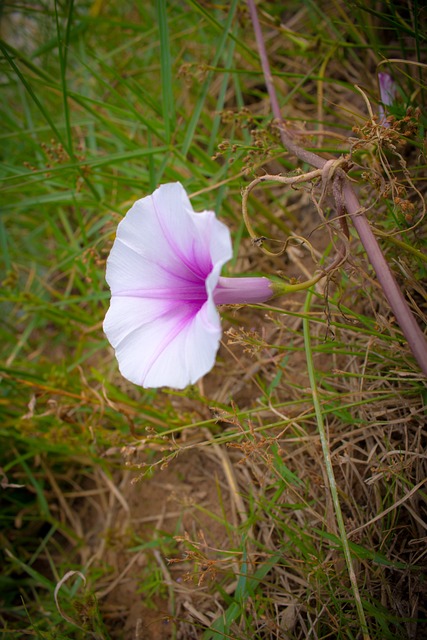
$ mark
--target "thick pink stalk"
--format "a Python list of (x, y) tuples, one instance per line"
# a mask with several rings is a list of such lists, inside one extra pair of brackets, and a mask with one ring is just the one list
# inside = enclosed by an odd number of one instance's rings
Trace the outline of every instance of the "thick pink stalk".
[(346, 180), (344, 184), (343, 191), (347, 210), (362, 242), (377, 276), (379, 282), (394, 314), (423, 373), (427, 376), (427, 344), (425, 336), (418, 325), (394, 277), (373, 233), (366, 216), (360, 213), (360, 205), (350, 183)]

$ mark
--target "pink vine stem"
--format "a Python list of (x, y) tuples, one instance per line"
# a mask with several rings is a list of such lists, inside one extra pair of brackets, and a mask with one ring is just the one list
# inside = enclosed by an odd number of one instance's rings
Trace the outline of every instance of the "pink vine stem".
[[(343, 179), (342, 193), (346, 210), (354, 225), (386, 298), (407, 341), (414, 356), (423, 372), (427, 377), (427, 342), (426, 337), (417, 323), (384, 256), (354, 191), (342, 171), (338, 173)], [(254, 0), (247, 0), (256, 39), (266, 85), (270, 99), (273, 115), (278, 122), (282, 144), (286, 148), (301, 161), (318, 168), (323, 168), (328, 161), (318, 155), (302, 148), (294, 142), (292, 132), (287, 130), (283, 122), (263, 38)]]

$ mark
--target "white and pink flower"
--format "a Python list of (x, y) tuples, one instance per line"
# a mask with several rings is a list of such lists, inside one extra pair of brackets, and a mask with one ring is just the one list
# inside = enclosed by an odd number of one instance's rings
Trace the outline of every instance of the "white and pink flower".
[(118, 226), (116, 237), (107, 262), (106, 278), (111, 290), (111, 303), (104, 322), (104, 330), (115, 351), (121, 373), (127, 380), (144, 387), (168, 386), (180, 389), (195, 382), (213, 367), (221, 338), (221, 324), (216, 305), (223, 304), (264, 302), (274, 294), (268, 278), (224, 278), (220, 276), (221, 268), (233, 256), (229, 229), (210, 211), (195, 213), (184, 189), (179, 182), (160, 186), (153, 194), (136, 201)]

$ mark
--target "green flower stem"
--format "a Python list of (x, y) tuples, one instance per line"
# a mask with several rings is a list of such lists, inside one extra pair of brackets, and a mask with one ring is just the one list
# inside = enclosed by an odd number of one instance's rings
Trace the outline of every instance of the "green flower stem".
[(300, 291), (306, 290), (315, 285), (321, 278), (325, 277), (326, 273), (324, 272), (320, 272), (308, 280), (303, 282), (294, 284), (290, 284), (280, 281), (275, 280), (271, 280), (271, 288), (275, 297), (283, 295)]

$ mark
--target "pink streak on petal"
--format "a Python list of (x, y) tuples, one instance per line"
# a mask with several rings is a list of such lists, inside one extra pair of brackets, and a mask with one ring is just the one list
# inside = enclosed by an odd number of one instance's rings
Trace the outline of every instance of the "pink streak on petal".
[[(207, 218), (205, 227), (210, 227), (210, 217), (215, 215), (211, 212), (204, 212), (204, 214), (195, 214), (192, 209), (186, 209), (187, 217), (185, 223), (188, 228), (188, 236), (192, 237), (190, 246), (180, 248), (177, 242), (177, 239), (171, 236), (167, 221), (162, 215), (161, 210), (157, 205), (156, 199), (160, 199), (161, 195), (160, 189), (157, 189), (151, 197), (153, 206), (157, 219), (165, 238), (169, 245), (174, 255), (178, 257), (188, 270), (198, 278), (204, 280), (212, 268), (212, 261), (208, 252), (203, 255), (203, 264), (200, 264), (196, 256), (195, 241), (205, 244), (206, 233), (207, 229), (204, 230), (204, 237), (195, 237), (197, 234), (193, 219), (193, 216), (199, 216), (203, 215)], [(181, 217), (185, 206), (181, 199), (188, 199), (184, 189), (178, 182), (174, 189), (175, 191), (179, 184), (180, 201), (175, 203), (175, 207), (179, 208)], [(167, 185), (170, 192), (170, 185)]]
[(175, 326), (169, 333), (159, 344), (148, 362), (145, 366), (145, 373), (142, 381), (143, 385), (149, 375), (153, 366), (159, 359), (166, 349), (168, 349), (174, 341), (192, 322), (197, 314), (198, 310), (191, 309)]
[(170, 287), (166, 288), (125, 290), (115, 293), (115, 297), (128, 297), (141, 298), (149, 300), (157, 299), (164, 300), (168, 300), (180, 303), (198, 303), (203, 304), (207, 299), (207, 295), (204, 282), (200, 284), (192, 284), (176, 287)]

